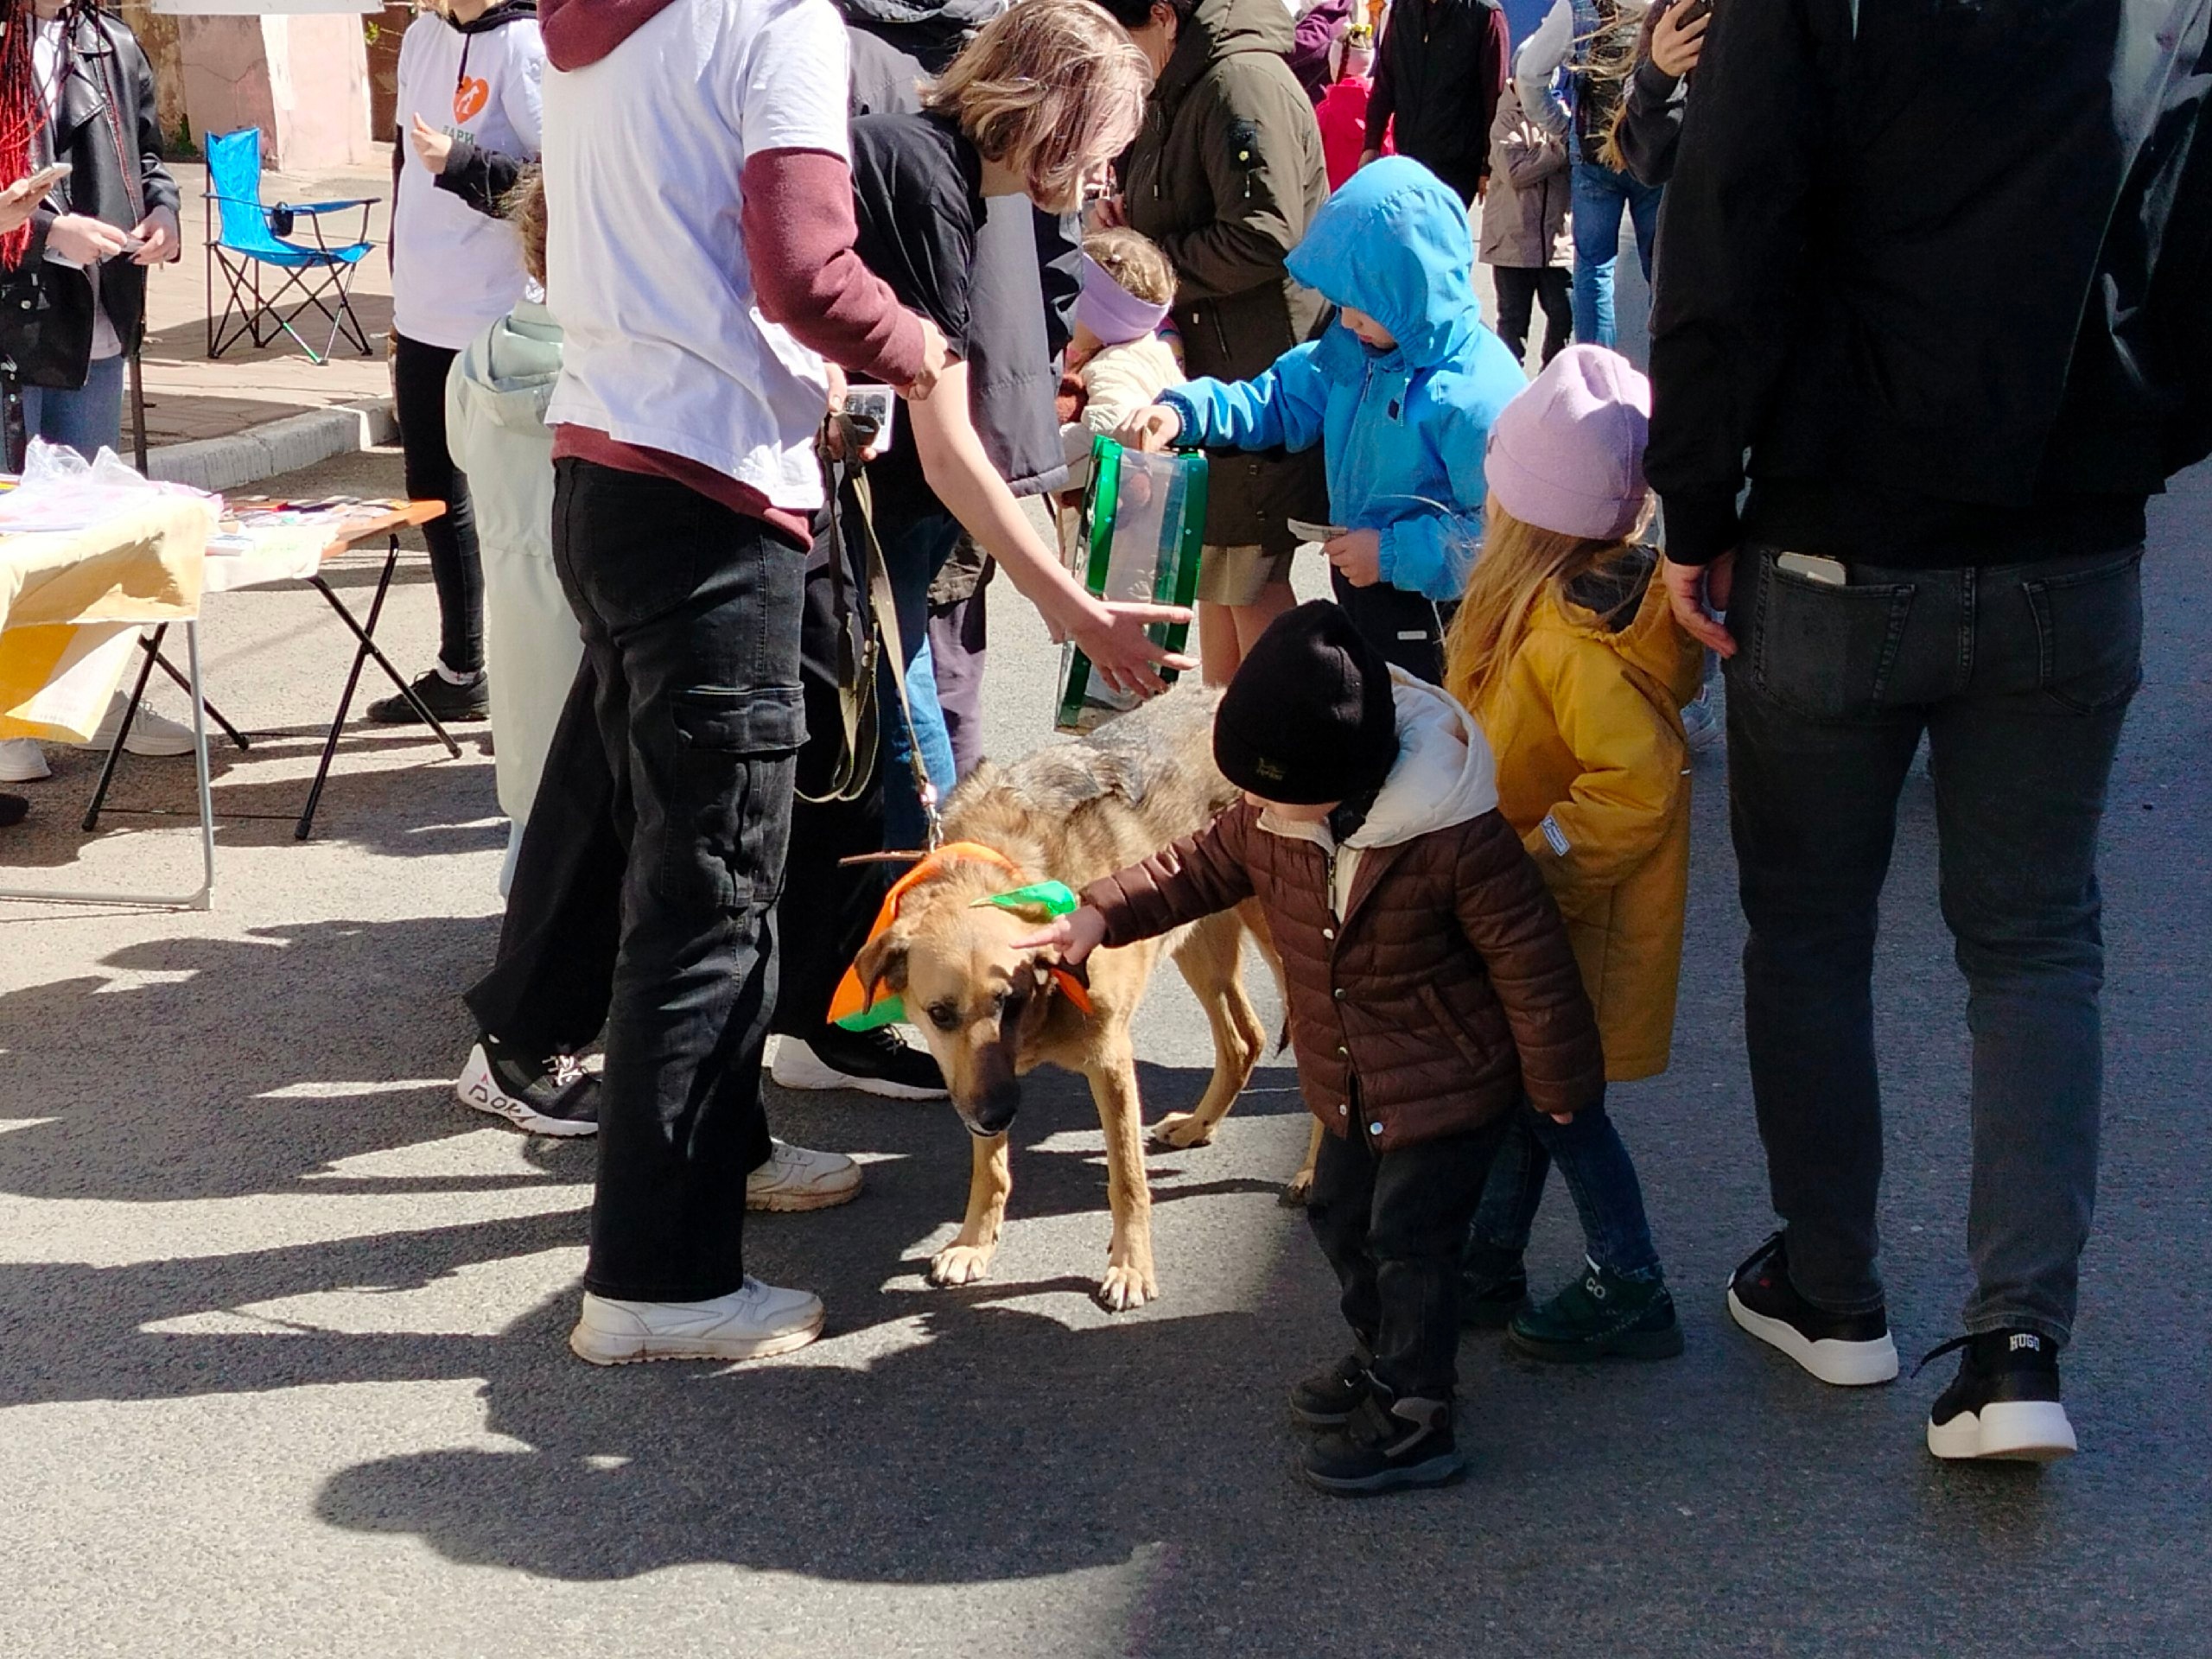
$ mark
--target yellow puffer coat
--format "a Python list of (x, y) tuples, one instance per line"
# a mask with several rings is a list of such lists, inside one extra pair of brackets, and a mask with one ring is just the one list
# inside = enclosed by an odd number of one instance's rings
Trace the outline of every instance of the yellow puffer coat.
[(1624, 1082), (1662, 1072), (1669, 1061), (1679, 979), (1689, 860), (1691, 783), (1680, 709), (1699, 691), (1702, 652), (1672, 619), (1662, 583), (1642, 572), (1600, 597), (1586, 585), (1574, 596), (1599, 598), (1601, 609), (1621, 594), (1625, 622), (1616, 632), (1599, 613), (1548, 594), (1539, 601), (1523, 642), (1478, 717), (1495, 753), (1500, 808), (1540, 868), (1563, 915), (1600, 1028), (1609, 1082)]

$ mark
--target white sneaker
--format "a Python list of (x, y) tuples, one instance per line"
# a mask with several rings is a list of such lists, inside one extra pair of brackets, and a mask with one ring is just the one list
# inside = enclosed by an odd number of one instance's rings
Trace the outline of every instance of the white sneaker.
[[(124, 746), (127, 753), (144, 757), (173, 757), (189, 754), (195, 749), (192, 727), (166, 715), (142, 701)], [(105, 752), (113, 747), (116, 733), (120, 727), (124, 699), (118, 696), (92, 740), (83, 747)]]
[(746, 1360), (784, 1354), (808, 1344), (821, 1332), (825, 1315), (823, 1302), (810, 1292), (770, 1287), (748, 1275), (739, 1291), (705, 1302), (664, 1303), (618, 1300), (584, 1293), (579, 1320), (569, 1340), (573, 1352), (588, 1363), (607, 1365), (666, 1359)]
[(0, 782), (28, 782), (41, 780), (51, 776), (51, 769), (38, 742), (32, 739), (0, 740)]
[(949, 1094), (935, 1059), (925, 1050), (910, 1046), (888, 1027), (853, 1034), (831, 1027), (813, 1043), (789, 1035), (778, 1037), (769, 1068), (770, 1079), (780, 1087), (797, 1091), (849, 1090), (901, 1100), (944, 1099)]
[(746, 1205), (749, 1211), (796, 1212), (836, 1207), (856, 1198), (863, 1183), (861, 1167), (851, 1159), (842, 1154), (807, 1149), (773, 1140), (769, 1158), (747, 1177)]

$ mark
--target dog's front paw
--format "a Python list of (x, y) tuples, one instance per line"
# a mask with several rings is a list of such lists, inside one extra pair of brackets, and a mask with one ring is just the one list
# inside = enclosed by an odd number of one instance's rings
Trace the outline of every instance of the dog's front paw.
[(1283, 1207), (1303, 1208), (1308, 1205), (1314, 1180), (1314, 1172), (1311, 1167), (1300, 1171), (1286, 1185), (1280, 1195), (1279, 1202)]
[(1108, 1311), (1117, 1313), (1134, 1310), (1159, 1297), (1157, 1280), (1149, 1269), (1127, 1265), (1109, 1266), (1096, 1294), (1096, 1300)]
[(1186, 1150), (1211, 1144), (1213, 1128), (1190, 1113), (1174, 1113), (1162, 1118), (1152, 1131), (1151, 1138), (1154, 1146), (1176, 1150)]
[(980, 1281), (986, 1276), (995, 1251), (991, 1247), (954, 1244), (938, 1252), (931, 1260), (927, 1277), (931, 1284), (939, 1287), (954, 1287)]

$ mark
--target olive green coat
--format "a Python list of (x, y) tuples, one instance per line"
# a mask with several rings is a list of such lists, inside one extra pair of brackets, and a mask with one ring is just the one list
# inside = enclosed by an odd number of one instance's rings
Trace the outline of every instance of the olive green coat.
[[(1322, 308), (1321, 299), (1289, 279), (1283, 262), (1329, 193), (1322, 149), (1311, 101), (1286, 62), (1295, 25), (1281, 0), (1199, 0), (1153, 92), (1143, 127), (1120, 168), (1128, 223), (1160, 245), (1179, 273), (1173, 320), (1183, 338), (1188, 374), (1234, 380), (1256, 376), (1308, 335)], [(1327, 493), (1319, 450), (1295, 456), (1222, 451), (1211, 454), (1207, 543), (1219, 546), (1259, 545), (1279, 553), (1296, 544), (1287, 519), (1327, 520)]]

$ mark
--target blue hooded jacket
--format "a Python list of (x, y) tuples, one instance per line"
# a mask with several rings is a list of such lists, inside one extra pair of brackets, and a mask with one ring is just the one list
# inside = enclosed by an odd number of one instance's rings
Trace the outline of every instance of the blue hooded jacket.
[(1399, 343), (1391, 353), (1370, 351), (1338, 320), (1316, 341), (1292, 349), (1255, 379), (1231, 384), (1202, 378), (1162, 393), (1161, 400), (1179, 413), (1181, 447), (1300, 450), (1323, 443), (1334, 521), (1345, 527), (1380, 530), (1382, 580), (1439, 601), (1459, 598), (1479, 543), (1486, 437), (1495, 416), (1527, 381), (1508, 348), (1482, 321), (1472, 285), (1473, 245), (1466, 210), (1453, 193), (1418, 162), (1389, 156), (1361, 169), (1322, 208), (1287, 264), (1294, 279), (1376, 319)]

